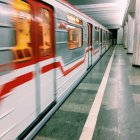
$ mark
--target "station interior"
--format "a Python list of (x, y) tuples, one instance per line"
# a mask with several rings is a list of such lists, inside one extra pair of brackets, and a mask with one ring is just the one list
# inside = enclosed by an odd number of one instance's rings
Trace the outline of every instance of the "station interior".
[[(6, 12), (3, 12), (3, 4), (7, 8), (10, 0), (0, 0), (0, 21), (0, 86), (0, 139), (3, 140), (68, 140), (140, 140), (140, 0), (38, 0), (11, 0), (18, 3), (11, 4), (16, 10), (10, 12), (15, 14), (14, 18), (12, 17), (13, 24), (4, 17)], [(10, 62), (11, 53), (8, 52), (9, 48), (2, 46), (6, 36), (10, 37), (11, 41), (15, 36), (17, 44), (10, 50), (15, 59)], [(14, 34), (5, 34), (2, 28), (7, 29), (18, 29)], [(102, 37), (104, 31), (105, 32), (107, 41), (105, 42), (108, 46), (103, 49)], [(92, 31), (97, 30), (99, 34), (98, 40), (92, 41), (93, 35)], [(81, 42), (73, 44), (69, 42), (77, 35), (79, 41), (81, 36)], [(43, 95), (47, 92), (51, 92), (51, 97), (49, 94)], [(22, 13), (19, 18), (17, 13)], [(21, 12), (17, 7), (19, 6), (22, 10)], [(31, 91), (34, 95), (29, 96)], [(99, 44), (94, 48), (95, 43)], [(40, 48), (33, 48), (38, 45)], [(26, 21), (22, 19), (26, 16)], [(66, 44), (69, 49), (65, 49)], [(24, 55), (29, 56), (24, 59)], [(13, 71), (11, 75), (8, 71)], [(77, 83), (73, 81), (77, 78)], [(53, 49), (49, 48), (52, 44)], [(23, 15), (25, 11), (27, 15)], [(28, 26), (32, 26), (31, 30)], [(21, 34), (25, 31), (25, 35)], [(39, 40), (34, 42), (31, 40)], [(25, 48), (26, 44), (29, 47)], [(67, 92), (66, 87), (69, 87)], [(28, 34), (31, 33), (33, 37)], [(94, 53), (89, 54), (90, 51)], [(47, 100), (48, 95), (50, 99)], [(30, 9), (33, 9), (31, 13)], [(73, 11), (71, 15), (70, 11)], [(87, 44), (85, 48), (83, 46)], [(8, 55), (6, 56), (6, 50)], [(41, 11), (39, 15), (39, 10)], [(90, 34), (92, 34), (90, 39)], [(23, 84), (24, 86), (20, 88)]]

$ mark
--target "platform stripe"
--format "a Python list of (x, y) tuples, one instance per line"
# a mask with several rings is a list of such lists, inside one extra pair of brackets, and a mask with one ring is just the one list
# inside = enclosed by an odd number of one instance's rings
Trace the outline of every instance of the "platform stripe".
[(100, 108), (104, 93), (106, 86), (110, 71), (111, 67), (115, 52), (115, 48), (113, 52), (113, 53), (110, 59), (106, 70), (103, 78), (99, 88), (97, 92), (97, 94), (91, 108), (87, 119), (83, 129), (80, 137), (79, 140), (92, 140), (92, 138), (96, 124), (98, 115)]

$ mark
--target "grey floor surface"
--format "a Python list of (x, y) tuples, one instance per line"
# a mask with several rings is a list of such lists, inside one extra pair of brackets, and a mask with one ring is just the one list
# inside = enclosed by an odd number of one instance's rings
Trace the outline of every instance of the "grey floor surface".
[[(140, 68), (132, 67), (132, 56), (126, 54), (126, 50), (121, 46), (117, 46), (116, 51), (110, 73), (105, 92), (99, 114), (97, 121), (96, 127), (93, 136), (93, 140), (140, 140)], [(35, 140), (78, 140), (79, 138), (86, 120), (92, 104), (95, 98), (98, 89), (110, 58), (115, 47), (109, 48), (109, 50), (89, 73), (60, 108), (58, 110), (48, 122), (47, 122), (34, 139)]]
[(126, 50), (121, 46), (117, 46), (115, 55), (111, 69), (104, 96), (100, 110), (96, 127), (93, 137), (93, 140), (140, 140), (140, 68), (137, 68), (132, 66), (132, 55), (130, 55), (126, 54), (127, 50)]

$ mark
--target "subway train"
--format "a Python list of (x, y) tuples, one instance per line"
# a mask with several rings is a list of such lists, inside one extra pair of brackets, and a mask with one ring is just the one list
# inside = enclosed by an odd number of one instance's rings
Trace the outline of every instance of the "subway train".
[(65, 1), (47, 0), (0, 0), (0, 139), (7, 140), (17, 139), (28, 131), (45, 115), (60, 101), (64, 101), (67, 97), (74, 89), (88, 72), (109, 48), (112, 44), (112, 33), (103, 26), (94, 20), (82, 13)]

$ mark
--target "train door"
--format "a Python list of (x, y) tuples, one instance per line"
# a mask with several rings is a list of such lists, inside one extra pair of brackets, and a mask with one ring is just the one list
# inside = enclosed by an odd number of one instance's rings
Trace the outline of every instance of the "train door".
[(54, 38), (54, 12), (52, 7), (46, 4), (36, 1), (31, 1), (31, 3), (34, 8), (34, 18), (36, 19), (33, 25), (34, 33), (34, 39), (35, 43), (34, 44), (35, 48), (36, 62), (35, 68), (36, 74), (36, 103), (38, 108), (37, 109), (37, 114), (38, 114), (46, 109), (51, 107), (55, 102), (55, 71), (54, 66), (55, 68), (55, 62), (54, 64), (55, 59)]
[(92, 64), (92, 50), (91, 52), (92, 44), (92, 24), (88, 23), (87, 25), (88, 29), (88, 51), (89, 49), (88, 54), (88, 69)]

